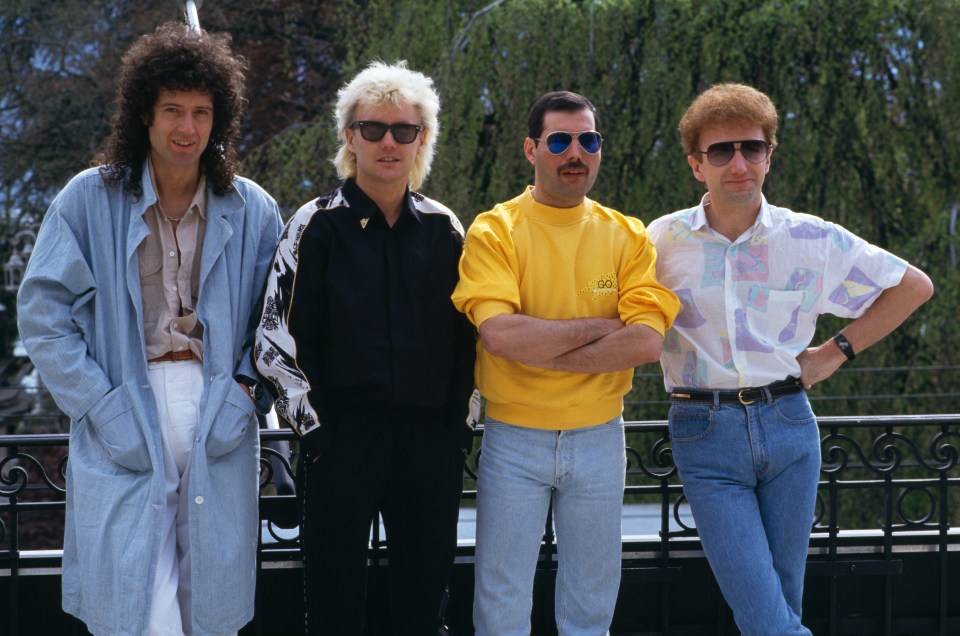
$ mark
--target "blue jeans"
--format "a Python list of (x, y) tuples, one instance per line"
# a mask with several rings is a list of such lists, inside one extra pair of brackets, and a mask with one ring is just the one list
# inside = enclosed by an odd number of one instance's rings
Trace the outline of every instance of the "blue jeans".
[(770, 401), (761, 401), (745, 406), (738, 404), (719, 404), (673, 400), (669, 412), (669, 427), (674, 457), (708, 561), (743, 635), (810, 635), (810, 631), (801, 625), (803, 581), (810, 533), (813, 521), (820, 466), (819, 430), (804, 391)]
[(478, 474), (476, 568), (475, 592), (473, 612), (476, 636), (509, 636), (530, 634), (533, 583), (550, 500), (554, 495), (554, 524), (557, 540), (558, 568), (555, 596), (555, 615), (559, 636), (602, 636), (611, 624), (619, 588), (621, 561), (621, 516), (626, 463), (623, 421), (621, 417), (599, 425), (564, 431), (535, 429), (506, 424), (486, 418)]

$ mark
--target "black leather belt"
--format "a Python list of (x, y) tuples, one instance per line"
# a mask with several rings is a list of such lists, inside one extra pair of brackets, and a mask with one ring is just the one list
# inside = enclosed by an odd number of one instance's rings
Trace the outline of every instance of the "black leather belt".
[(791, 378), (770, 384), (765, 387), (755, 387), (736, 390), (720, 390), (716, 391), (688, 389), (682, 388), (677, 389), (670, 394), (671, 399), (705, 402), (714, 402), (715, 396), (720, 403), (737, 403), (745, 405), (767, 399), (767, 391), (774, 398), (797, 393), (803, 390), (799, 378)]

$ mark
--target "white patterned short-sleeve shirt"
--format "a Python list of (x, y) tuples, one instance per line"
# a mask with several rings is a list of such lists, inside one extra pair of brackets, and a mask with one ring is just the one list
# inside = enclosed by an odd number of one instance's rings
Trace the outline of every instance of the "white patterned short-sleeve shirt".
[(818, 316), (825, 313), (853, 319), (862, 315), (884, 289), (898, 285), (906, 270), (907, 262), (821, 218), (770, 205), (764, 198), (756, 224), (733, 243), (708, 227), (704, 208), (710, 194), (706, 195), (699, 206), (663, 216), (649, 225), (648, 233), (658, 252), (657, 278), (680, 297), (682, 308), (671, 329), (666, 333), (661, 360), (667, 391), (681, 387), (723, 389), (763, 386), (801, 372), (796, 356), (811, 344)]

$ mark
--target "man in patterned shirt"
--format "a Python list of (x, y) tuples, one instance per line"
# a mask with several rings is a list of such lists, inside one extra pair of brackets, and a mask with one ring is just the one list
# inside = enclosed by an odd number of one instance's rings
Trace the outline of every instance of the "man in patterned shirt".
[[(811, 634), (801, 623), (802, 586), (820, 467), (819, 433), (805, 390), (830, 377), (842, 364), (890, 333), (932, 295), (933, 287), (925, 273), (831, 222), (768, 204), (761, 190), (776, 145), (777, 113), (769, 97), (745, 84), (722, 84), (708, 90), (694, 100), (678, 125), (693, 177), (704, 183), (708, 191), (698, 206), (665, 216), (651, 223), (648, 231), (661, 257), (657, 264), (658, 279), (677, 293), (684, 307), (665, 337), (661, 361), (667, 390), (671, 392), (669, 424), (674, 456), (704, 549), (723, 593), (743, 634)], [(818, 315), (825, 313), (853, 319), (841, 332), (818, 346), (810, 347)]]
[(416, 192), (429, 172), (438, 133), (439, 100), (430, 79), (399, 64), (373, 63), (339, 91), (335, 114), (341, 146), (334, 162), (343, 182), (337, 189), (304, 205), (290, 220), (281, 237), (267, 285), (262, 319), (256, 333), (255, 360), (276, 398), (276, 411), (299, 435), (304, 478), (302, 539), (304, 543), (307, 623), (310, 633), (362, 634), (368, 541), (377, 511), (382, 517), (388, 541), (391, 621), (395, 634), (438, 634), (446, 586), (453, 564), (465, 452), (473, 441), (466, 420), (473, 383), (475, 331), (450, 301), (463, 242), (462, 225), (448, 208)]

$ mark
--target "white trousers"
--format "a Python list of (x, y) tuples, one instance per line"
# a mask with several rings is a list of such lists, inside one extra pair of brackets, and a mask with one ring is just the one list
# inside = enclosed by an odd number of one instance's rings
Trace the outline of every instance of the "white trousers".
[(192, 599), (188, 492), (190, 457), (196, 438), (201, 399), (204, 383), (202, 363), (198, 361), (148, 363), (148, 375), (157, 403), (161, 436), (163, 447), (166, 503), (163, 528), (161, 534), (161, 546), (150, 607), (149, 636), (190, 636), (192, 632), (191, 605)]

